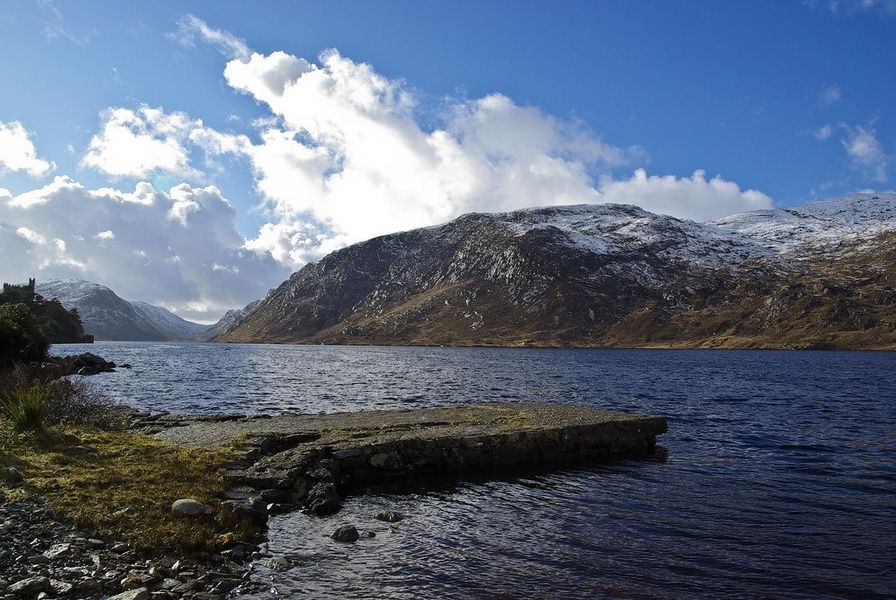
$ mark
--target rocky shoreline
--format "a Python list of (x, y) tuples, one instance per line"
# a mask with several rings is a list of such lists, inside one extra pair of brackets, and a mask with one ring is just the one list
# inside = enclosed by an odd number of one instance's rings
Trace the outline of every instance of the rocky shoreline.
[[(127, 411), (131, 429), (176, 444), (236, 448), (239, 458), (227, 467), (227, 487), (220, 506), (250, 524), (257, 544), (229, 539), (217, 553), (203, 553), (190, 559), (174, 556), (149, 556), (114, 538), (92, 533), (62, 521), (30, 496), (27, 501), (12, 495), (20, 477), (7, 477), (8, 497), (0, 491), (0, 534), (5, 542), (0, 554), (0, 600), (31, 598), (106, 598), (112, 600), (174, 599), (222, 600), (235, 590), (258, 591), (250, 576), (250, 564), (265, 557), (264, 535), (269, 515), (298, 510), (321, 516), (338, 512), (346, 494), (362, 493), (365, 486), (389, 482), (420, 483), (432, 477), (462, 478), (469, 475), (502, 474), (518, 469), (548, 468), (554, 465), (613, 460), (623, 457), (652, 455), (658, 435), (666, 431), (666, 418), (635, 415), (553, 403), (525, 403), (517, 404), (487, 404), (402, 411), (369, 411), (324, 415), (239, 416), (231, 415), (204, 417)], [(351, 544), (367, 534), (348, 524), (333, 532), (333, 539)], [(172, 512), (184, 511), (185, 518), (202, 518), (187, 498), (172, 505)], [(389, 524), (402, 520), (403, 514), (386, 511), (376, 517)]]
[(106, 598), (117, 600), (175, 599), (222, 600), (234, 589), (247, 585), (248, 575), (245, 564), (224, 553), (191, 560), (171, 556), (149, 557), (142, 555), (129, 545), (105, 536), (99, 536), (61, 520), (34, 499), (8, 501), (0, 490), (0, 538), (4, 539), (0, 553), (0, 600), (14, 600), (44, 598)]

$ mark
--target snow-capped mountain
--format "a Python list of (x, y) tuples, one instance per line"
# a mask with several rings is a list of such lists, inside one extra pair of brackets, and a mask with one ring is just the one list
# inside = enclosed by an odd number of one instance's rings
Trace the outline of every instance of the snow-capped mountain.
[(896, 193), (852, 195), (793, 208), (740, 214), (711, 223), (698, 223), (650, 213), (629, 205), (586, 205), (532, 209), (500, 214), (469, 214), (443, 225), (379, 237), (339, 250), (293, 274), (219, 340), (332, 343), (637, 346), (641, 345), (819, 347), (896, 347), (896, 304), (893, 284), (896, 259)]
[(57, 279), (37, 282), (36, 291), (46, 298), (58, 298), (66, 308), (77, 308), (86, 332), (94, 335), (97, 340), (157, 341), (170, 340), (191, 340), (206, 330), (208, 326), (187, 321), (165, 309), (142, 302), (132, 302), (121, 298), (109, 288), (92, 282), (72, 279)]
[(876, 236), (896, 229), (896, 192), (879, 193), (857, 193), (791, 208), (755, 211), (729, 216), (712, 223), (723, 230), (744, 235), (784, 255), (802, 254), (807, 257), (813, 250), (823, 252), (833, 250), (856, 239), (872, 239)]
[(129, 301), (137, 314), (142, 317), (144, 323), (161, 332), (170, 340), (192, 340), (206, 331), (210, 326), (188, 321), (178, 316), (167, 309), (139, 301)]

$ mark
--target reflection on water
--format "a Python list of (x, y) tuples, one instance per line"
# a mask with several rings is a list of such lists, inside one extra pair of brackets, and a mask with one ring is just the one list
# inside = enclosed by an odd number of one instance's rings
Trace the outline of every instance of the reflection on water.
[[(388, 348), (99, 343), (91, 347), (59, 346), (57, 353), (90, 350), (135, 368), (91, 378), (110, 395), (145, 409), (196, 412), (312, 412), (454, 404), (472, 401), (534, 399), (558, 400), (669, 416), (671, 431), (660, 440), (669, 450), (667, 462), (631, 461), (595, 469), (580, 469), (405, 495), (385, 493), (350, 499), (341, 513), (321, 520), (296, 513), (271, 520), (270, 558), (255, 565), (254, 578), (268, 590), (248, 597), (529, 598), (606, 597), (617, 598), (742, 597), (867, 598), (896, 596), (896, 408), (895, 355), (886, 353)], [(344, 521), (375, 532), (377, 536), (344, 546), (326, 537)], [(407, 519), (392, 526), (373, 518), (384, 509), (403, 511)]]

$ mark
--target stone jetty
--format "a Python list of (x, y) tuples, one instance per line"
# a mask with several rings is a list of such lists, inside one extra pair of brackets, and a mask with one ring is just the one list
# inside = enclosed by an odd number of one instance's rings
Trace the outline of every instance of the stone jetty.
[(462, 478), (469, 475), (505, 474), (524, 468), (537, 468), (649, 455), (655, 450), (656, 436), (668, 430), (665, 417), (637, 415), (550, 402), (527, 403), (475, 404), (453, 407), (404, 410), (375, 410), (330, 414), (284, 414), (272, 417), (235, 417), (191, 418), (166, 415), (144, 418), (139, 426), (165, 440), (180, 444), (237, 448), (241, 460), (227, 473), (232, 485), (227, 500), (235, 514), (263, 522), (268, 514), (302, 508), (313, 514), (324, 515), (338, 511), (344, 496), (369, 486), (392, 482), (407, 483), (441, 477)]

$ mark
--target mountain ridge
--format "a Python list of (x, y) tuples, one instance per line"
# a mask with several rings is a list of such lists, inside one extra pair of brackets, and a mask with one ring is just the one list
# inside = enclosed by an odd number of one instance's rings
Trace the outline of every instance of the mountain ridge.
[(262, 341), (266, 342), (550, 346), (814, 347), (896, 347), (893, 293), (896, 197), (894, 193), (862, 193), (792, 208), (735, 215), (706, 224), (653, 214), (630, 205), (580, 205), (531, 209), (496, 214), (470, 213), (446, 224), (382, 236), (337, 251), (299, 270), (266, 297), (234, 329), (215, 338), (219, 341)]

